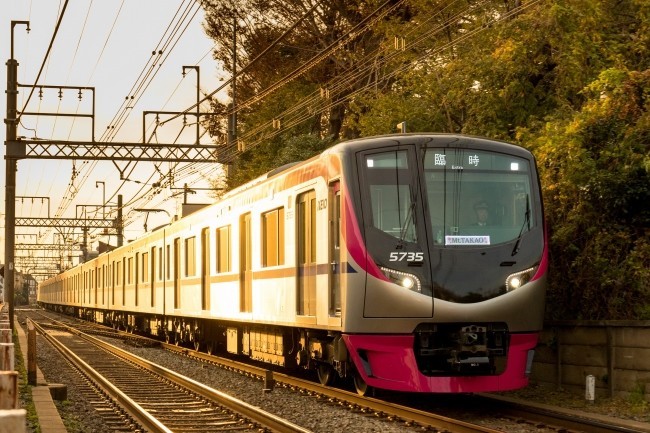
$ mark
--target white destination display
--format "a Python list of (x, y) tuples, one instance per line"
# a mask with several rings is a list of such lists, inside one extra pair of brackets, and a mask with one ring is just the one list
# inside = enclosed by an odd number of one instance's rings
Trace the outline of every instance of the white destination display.
[(490, 236), (463, 236), (456, 235), (452, 236), (445, 236), (445, 245), (490, 245)]

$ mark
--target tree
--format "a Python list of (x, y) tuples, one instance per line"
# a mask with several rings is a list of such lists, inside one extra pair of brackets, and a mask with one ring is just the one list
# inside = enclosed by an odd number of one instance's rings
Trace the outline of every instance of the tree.
[[(551, 264), (548, 317), (566, 319), (650, 319), (650, 116), (650, 3), (643, 0), (566, 0), (459, 2), (436, 0), (382, 2), (324, 2), (275, 49), (244, 72), (239, 99), (253, 98), (311, 59), (315, 50), (322, 50), (360, 24), (377, 17), (368, 28), (346, 39), (346, 43), (267, 96), (242, 108), (240, 137), (246, 148), (238, 161), (240, 183), (293, 157), (303, 158), (342, 138), (394, 132), (396, 124), (405, 120), (409, 131), (456, 132), (509, 140), (528, 148), (536, 155), (540, 171), (550, 238)], [(241, 5), (239, 19), (248, 23), (241, 37), (239, 70), (258, 55), (314, 3), (304, 0), (265, 3), (250, 0)], [(223, 48), (230, 46), (228, 28), (233, 16), (219, 2), (212, 2), (208, 8), (207, 30)], [(216, 56), (228, 65), (229, 51), (221, 50)]]
[[(395, 122), (405, 120), (412, 130), (472, 133), (516, 142), (534, 151), (540, 167), (551, 243), (551, 272), (548, 315), (553, 318), (615, 319), (650, 318), (649, 174), (648, 92), (650, 8), (646, 2), (575, 0), (569, 2), (547, 1), (530, 9), (518, 9), (506, 3), (491, 2), (489, 8), (445, 15), (451, 18), (441, 23), (441, 31), (431, 34), (428, 47), (413, 47), (417, 65), (394, 75), (390, 84), (354, 101), (358, 128), (363, 135), (391, 132)], [(413, 10), (412, 22), (429, 22), (441, 16), (423, 8)]]
[[(298, 131), (292, 130), (292, 135), (307, 133), (338, 140), (343, 127), (346, 109), (345, 94), (354, 91), (354, 87), (344, 88), (329, 94), (323, 86), (355, 63), (355, 59), (377, 43), (370, 30), (363, 26), (352, 32), (368, 15), (374, 12), (374, 2), (352, 2), (340, 0), (320, 3), (308, 0), (262, 2), (254, 0), (238, 2), (235, 11), (228, 2), (206, 1), (206, 32), (220, 48), (214, 54), (227, 72), (233, 72), (233, 26), (237, 21), (237, 69), (236, 96), (239, 118), (239, 135), (247, 145), (265, 140), (274, 120), (286, 120), (278, 117), (292, 108), (302, 99), (312, 97), (311, 102), (286, 115), (303, 116), (311, 111), (309, 122), (301, 122)], [(274, 46), (271, 44), (296, 23), (296, 27)], [(276, 89), (261, 99), (257, 97), (269, 89)], [(216, 111), (224, 111), (224, 107), (216, 107)], [(321, 88), (327, 93), (321, 97)]]

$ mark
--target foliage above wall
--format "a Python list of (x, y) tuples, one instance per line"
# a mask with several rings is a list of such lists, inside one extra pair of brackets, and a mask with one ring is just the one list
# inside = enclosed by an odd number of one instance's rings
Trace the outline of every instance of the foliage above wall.
[[(396, 123), (405, 121), (409, 132), (453, 132), (487, 136), (514, 142), (534, 151), (540, 168), (550, 240), (551, 269), (547, 316), (554, 319), (650, 319), (650, 4), (645, 0), (511, 0), (468, 2), (464, 1), (422, 0), (381, 2), (376, 0), (323, 2), (284, 39), (258, 61), (248, 64), (313, 6), (312, 0), (239, 1), (238, 70), (246, 68), (238, 83), (239, 117), (238, 136), (246, 146), (229, 181), (232, 187), (293, 159), (303, 159), (342, 139), (395, 132)], [(231, 69), (233, 14), (222, 1), (207, 2), (206, 30), (222, 48), (215, 56)], [(253, 96), (279, 82), (279, 88), (258, 101)], [(225, 130), (223, 122), (210, 125), (214, 133)], [(328, 54), (315, 64), (309, 63), (327, 48)], [(225, 113), (228, 108), (215, 102), (215, 109)]]

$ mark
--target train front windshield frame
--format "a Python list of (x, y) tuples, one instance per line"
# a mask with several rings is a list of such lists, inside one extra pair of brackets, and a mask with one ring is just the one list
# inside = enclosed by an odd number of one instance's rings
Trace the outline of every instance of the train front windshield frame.
[(368, 155), (366, 161), (367, 176), (369, 181), (369, 195), (372, 212), (372, 223), (375, 228), (405, 242), (417, 242), (416, 220), (413, 207), (415, 203), (413, 184), (413, 174), (409, 169), (408, 154), (407, 150), (397, 150)]
[(501, 244), (513, 241), (529, 230), (535, 225), (535, 214), (531, 197), (531, 168), (528, 160), (512, 155), (480, 150), (457, 148), (428, 148), (423, 161), (424, 175), (424, 187), (429, 207), (430, 224), (433, 231), (434, 244), (439, 247), (482, 247)]

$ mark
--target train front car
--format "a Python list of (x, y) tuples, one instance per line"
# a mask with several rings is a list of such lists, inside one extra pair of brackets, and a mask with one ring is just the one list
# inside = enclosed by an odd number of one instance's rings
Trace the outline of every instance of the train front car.
[(349, 265), (344, 340), (356, 369), (355, 383), (360, 394), (370, 387), (413, 392), (478, 392), (516, 389), (526, 385), (539, 332), (542, 327), (545, 298), (547, 253), (540, 188), (533, 156), (525, 149), (506, 143), (458, 135), (402, 135), (360, 140), (347, 147), (348, 176), (359, 181), (349, 184), (345, 232)]

